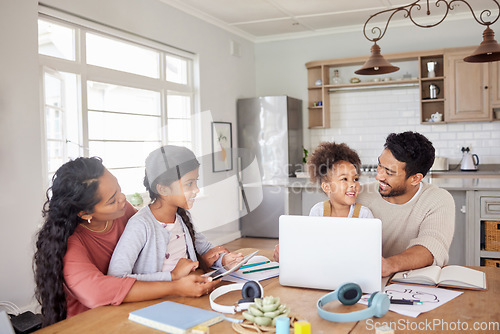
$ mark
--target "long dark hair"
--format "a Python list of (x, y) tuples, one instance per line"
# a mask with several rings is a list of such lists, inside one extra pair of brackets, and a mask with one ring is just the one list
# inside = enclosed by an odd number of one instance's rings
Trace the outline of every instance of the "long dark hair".
[(100, 158), (78, 158), (62, 165), (56, 172), (52, 180), (52, 185), (46, 192), (47, 199), (42, 210), (44, 223), (37, 235), (36, 248), (33, 261), (33, 267), (36, 285), (35, 296), (40, 304), (43, 317), (43, 326), (50, 325), (66, 318), (67, 312), (66, 298), (63, 286), (64, 281), (63, 270), (63, 259), (67, 250), (67, 240), (74, 232), (78, 224), (85, 221), (77, 215), (81, 212), (92, 213), (95, 206), (100, 200), (97, 194), (98, 186), (98, 178), (103, 175), (105, 169)]
[[(150, 196), (151, 204), (157, 201), (160, 197), (157, 191), (157, 185), (169, 186), (174, 182), (178, 181), (184, 175), (189, 172), (194, 170), (199, 167), (199, 163), (192, 152), (188, 148), (170, 145), (166, 145), (152, 152), (146, 161), (146, 173), (143, 183)], [(197, 259), (191, 260), (199, 260), (201, 268), (205, 271), (209, 269), (196, 249), (195, 236), (196, 231), (188, 213), (185, 209), (178, 207), (177, 212), (182, 219), (188, 230), (194, 246)], [(155, 177), (151, 183), (148, 177), (148, 170), (155, 173)]]

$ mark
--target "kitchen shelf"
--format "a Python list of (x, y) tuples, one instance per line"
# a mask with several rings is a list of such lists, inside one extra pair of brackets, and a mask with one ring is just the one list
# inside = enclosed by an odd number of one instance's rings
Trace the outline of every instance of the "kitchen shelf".
[(431, 81), (442, 80), (446, 79), (442, 76), (438, 76), (440, 77), (430, 77), (432, 78), (425, 77), (420, 80), (422, 81)]
[[(386, 89), (395, 89), (409, 87), (418, 87), (421, 93), (420, 100), (429, 96), (422, 91), (432, 83), (440, 87), (441, 92), (432, 103), (421, 103), (420, 121), (424, 123), (426, 119), (430, 119), (432, 113), (440, 112), (444, 114), (444, 83), (443, 60), (444, 50), (429, 50), (431, 51), (408, 52), (389, 54), (384, 55), (385, 59), (394, 64), (399, 63), (401, 68), (405, 68), (409, 77), (402, 78), (398, 75), (397, 79), (383, 74), (369, 77), (370, 81), (351, 83), (347, 78), (366, 62), (367, 57), (344, 58), (336, 59), (313, 61), (306, 63), (307, 73), (309, 128), (330, 128), (330, 98), (329, 94), (344, 91)], [(430, 60), (439, 63), (435, 72), (436, 76), (428, 79), (427, 64)], [(340, 78), (344, 80), (342, 84), (332, 84), (332, 74), (338, 69), (340, 73)], [(315, 105), (321, 100), (322, 105), (316, 109)], [(368, 80), (362, 77), (363, 80)]]
[(441, 102), (443, 102), (446, 100), (444, 98), (438, 98), (434, 99), (424, 99), (420, 102), (425, 103)]
[(326, 85), (325, 88), (328, 88), (328, 92), (360, 90), (384, 89), (391, 88), (395, 88), (414, 87), (420, 85), (417, 79), (412, 80), (406, 80), (375, 82), (364, 82), (351, 84), (337, 85)]
[(487, 258), (500, 259), (500, 252), (496, 251), (489, 251), (481, 250), (480, 253), (480, 257), (483, 258)]

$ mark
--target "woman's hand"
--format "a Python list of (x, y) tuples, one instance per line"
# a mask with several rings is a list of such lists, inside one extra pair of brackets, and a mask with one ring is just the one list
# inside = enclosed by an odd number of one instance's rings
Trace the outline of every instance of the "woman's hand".
[(274, 261), (279, 262), (279, 244), (277, 244), (274, 249), (274, 251), (273, 255)]
[(221, 246), (218, 246), (214, 247), (208, 251), (203, 255), (202, 256), (203, 261), (204, 261), (208, 268), (212, 266), (217, 260), (221, 254), (225, 253), (229, 253), (229, 252), (225, 247)]
[(212, 277), (203, 277), (198, 275), (192, 274), (194, 275), (188, 275), (179, 279), (172, 283), (176, 285), (175, 287), (176, 295), (187, 297), (199, 297), (203, 295), (208, 294), (214, 290), (216, 286), (220, 283), (220, 280), (212, 281)]
[(222, 260), (222, 264), (226, 269), (230, 269), (238, 263), (243, 260), (243, 256), (242, 253), (231, 253), (224, 255), (224, 256)]
[(189, 259), (185, 258), (181, 258), (178, 262), (175, 267), (171, 272), (171, 276), (172, 280), (176, 280), (188, 275), (190, 273), (194, 271), (198, 268), (199, 264), (199, 262), (197, 261), (193, 261)]

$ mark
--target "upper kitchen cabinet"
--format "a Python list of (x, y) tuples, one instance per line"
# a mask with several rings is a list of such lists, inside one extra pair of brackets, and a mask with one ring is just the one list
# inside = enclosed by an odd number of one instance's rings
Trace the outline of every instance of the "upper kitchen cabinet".
[(328, 94), (325, 90), (323, 84), (328, 80), (328, 73), (326, 67), (320, 64), (316, 64), (308, 68), (308, 112), (309, 128), (330, 128), (330, 111)]
[(500, 108), (500, 65), (498, 61), (496, 62), (492, 62), (490, 65), (491, 69), (490, 84), (491, 89), (490, 93), (491, 97), (491, 108)]
[[(474, 49), (472, 48), (465, 49), (446, 51), (445, 56), (446, 72), (448, 76), (446, 80), (447, 86), (445, 95), (448, 105), (445, 114), (446, 122), (483, 121), (491, 121), (493, 113), (490, 104), (490, 72), (490, 63), (467, 63), (462, 59), (471, 54)], [(493, 74), (492, 78), (497, 77)]]
[[(500, 66), (499, 62), (487, 63), (466, 63), (462, 59), (471, 54), (475, 47), (444, 49), (392, 54), (387, 54), (383, 56), (394, 65), (401, 67), (399, 72), (384, 75), (364, 76), (358, 81), (354, 71), (363, 65), (367, 58), (363, 57), (314, 61), (306, 63), (308, 74), (308, 100), (309, 128), (330, 128), (330, 109), (335, 107), (330, 102), (329, 94), (349, 90), (362, 90), (418, 86), (420, 90), (420, 124), (430, 124), (456, 122), (493, 121), (493, 108), (500, 108)], [(335, 72), (339, 73), (342, 80), (338, 80), (335, 76)]]
[(444, 116), (445, 104), (445, 73), (443, 50), (442, 50), (432, 54), (419, 57), (420, 97), (421, 106), (420, 121), (423, 124), (431, 124), (442, 123), (446, 121), (446, 117)]
[(330, 108), (336, 108), (330, 104), (330, 98), (329, 94), (343, 91), (358, 90), (386, 89), (398, 87), (420, 87), (420, 123), (425, 124), (431, 124), (442, 123), (446, 121), (445, 112), (445, 80), (444, 49), (418, 52), (389, 54), (383, 56), (393, 64), (401, 68), (399, 72), (381, 75), (363, 76), (361, 80), (353, 73), (362, 66), (367, 58), (363, 57), (325, 60), (321, 61), (313, 61), (306, 64), (308, 72), (308, 100), (309, 128), (330, 128)]

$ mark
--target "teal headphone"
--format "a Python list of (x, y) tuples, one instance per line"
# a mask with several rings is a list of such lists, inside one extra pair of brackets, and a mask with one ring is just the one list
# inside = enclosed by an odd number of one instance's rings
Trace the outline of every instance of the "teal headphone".
[(389, 297), (384, 293), (374, 292), (368, 301), (368, 308), (366, 309), (349, 313), (335, 313), (323, 310), (323, 306), (332, 301), (338, 300), (345, 305), (352, 305), (358, 302), (362, 295), (362, 291), (358, 284), (354, 283), (344, 283), (336, 290), (325, 295), (318, 300), (317, 305), (318, 313), (323, 319), (334, 322), (349, 322), (363, 320), (374, 316), (379, 318), (383, 316), (388, 312), (390, 305)]

